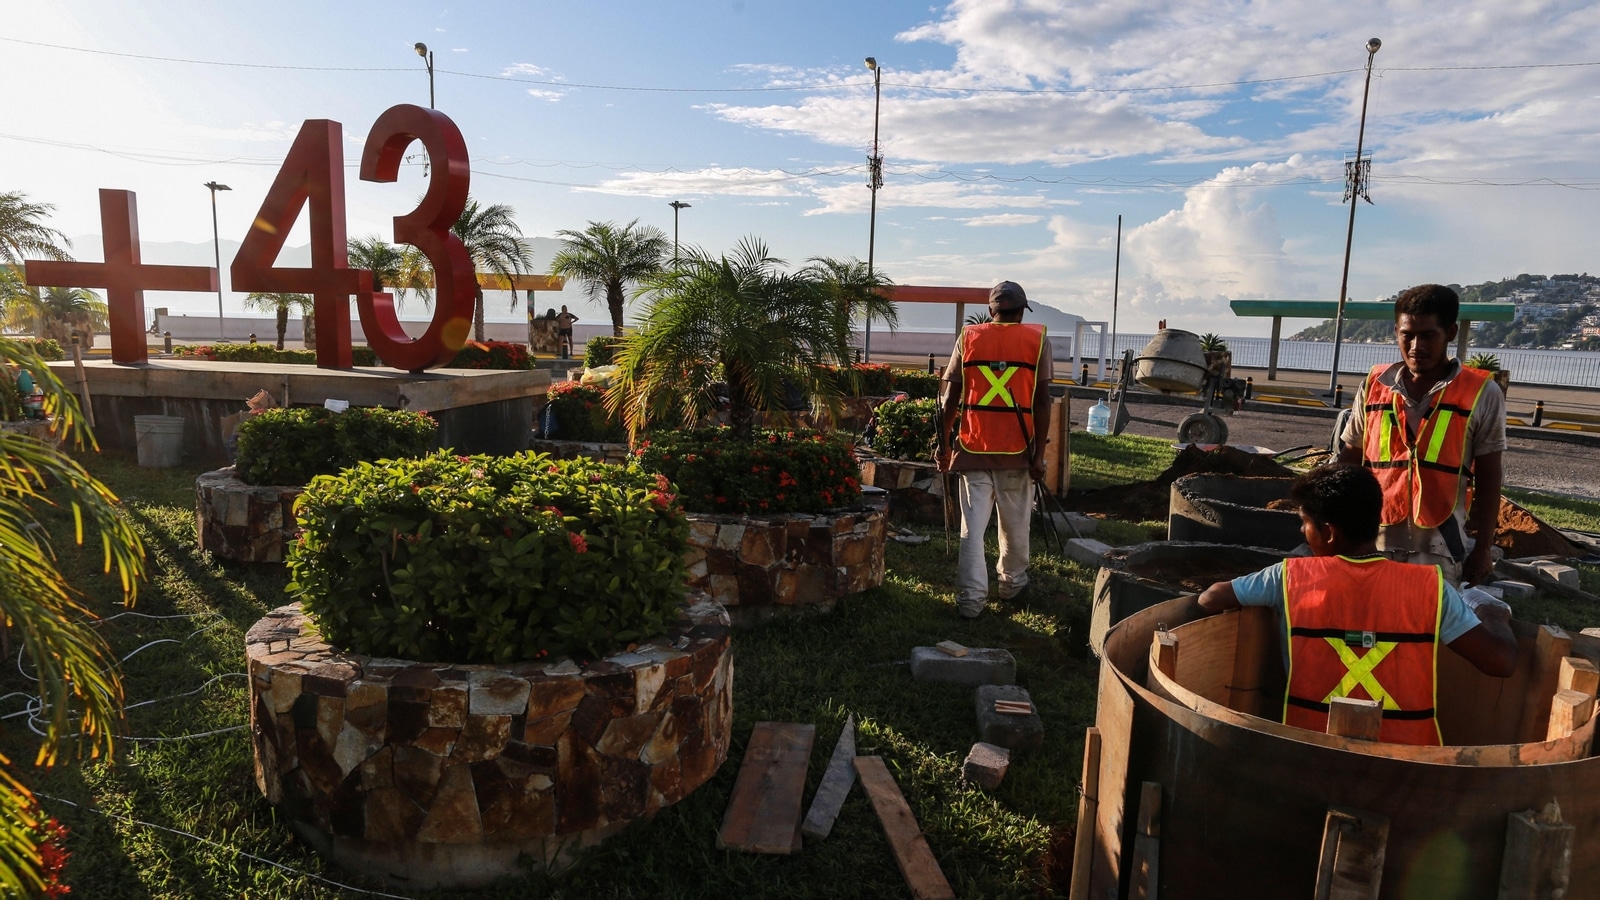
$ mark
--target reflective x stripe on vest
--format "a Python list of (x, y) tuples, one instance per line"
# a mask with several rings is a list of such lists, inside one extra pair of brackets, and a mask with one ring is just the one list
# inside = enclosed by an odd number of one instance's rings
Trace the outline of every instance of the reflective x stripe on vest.
[(1034, 431), (1032, 404), (1035, 392), (1037, 372), (1047, 346), (1044, 326), (1019, 323), (989, 323), (964, 328), (962, 340), (962, 381), (959, 443), (964, 451), (977, 454), (1022, 454), (1028, 451)]
[(1421, 527), (1436, 528), (1454, 512), (1462, 481), (1470, 472), (1467, 441), (1471, 414), (1491, 377), (1484, 371), (1462, 367), (1445, 387), (1430, 414), (1419, 425), (1414, 439), (1407, 434), (1403, 396), (1380, 381), (1380, 376), (1390, 368), (1389, 364), (1373, 367), (1366, 381), (1364, 462), (1372, 469), (1385, 493), (1381, 521), (1388, 526), (1409, 520)]
[(1434, 710), (1438, 631), (1443, 601), (1443, 582), (1437, 568), (1398, 563), (1381, 558), (1316, 557), (1289, 559), (1284, 564), (1284, 616), (1290, 651), (1288, 682), (1282, 715), (1285, 724), (1325, 732), (1329, 705), (1336, 697), (1378, 700), (1384, 710), (1379, 740), (1432, 746), (1441, 743)]

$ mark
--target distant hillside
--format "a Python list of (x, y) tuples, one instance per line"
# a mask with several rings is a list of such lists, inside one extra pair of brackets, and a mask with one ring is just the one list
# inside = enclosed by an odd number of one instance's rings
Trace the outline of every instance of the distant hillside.
[[(1595, 312), (1600, 309), (1600, 277), (1585, 274), (1527, 275), (1469, 286), (1451, 285), (1461, 296), (1462, 302), (1501, 302), (1513, 304), (1517, 310), (1515, 320), (1510, 322), (1481, 322), (1473, 324), (1472, 342), (1480, 346), (1600, 349), (1600, 336), (1584, 334), (1584, 328), (1595, 329)], [(1386, 343), (1394, 340), (1393, 324), (1387, 321), (1363, 320), (1345, 322), (1344, 339), (1348, 341)], [(1295, 333), (1288, 339), (1304, 341), (1332, 341), (1335, 324), (1330, 320)]]

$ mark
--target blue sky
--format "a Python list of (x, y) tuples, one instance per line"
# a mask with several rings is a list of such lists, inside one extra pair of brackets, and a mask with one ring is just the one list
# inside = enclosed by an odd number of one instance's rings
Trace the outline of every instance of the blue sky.
[[(457, 121), (472, 151), (474, 196), (512, 205), (527, 237), (634, 217), (672, 232), (671, 199), (693, 204), (681, 214), (681, 240), (718, 252), (753, 233), (786, 259), (867, 254), (869, 192), (863, 167), (872, 136), (871, 54), (884, 66), (881, 132), (887, 171), (879, 199), (876, 264), (899, 283), (977, 285), (1013, 278), (1038, 300), (1093, 320), (1110, 319), (1117, 215), (1124, 217), (1118, 330), (1151, 331), (1159, 318), (1189, 330), (1261, 335), (1267, 323), (1233, 318), (1225, 303), (1234, 298), (1336, 298), (1349, 208), (1341, 202), (1343, 158), (1355, 148), (1367, 38), (1380, 36), (1367, 123), (1375, 204), (1357, 209), (1350, 297), (1376, 300), (1412, 283), (1590, 271), (1600, 196), (1599, 6), (1580, 2), (1373, 3), (965, 0), (947, 4), (807, 2), (527, 3), (126, 3), (86, 1), (12, 4), (0, 45), (8, 60), (11, 112), (0, 132), (4, 185), (56, 206), (54, 224), (72, 236), (98, 233), (98, 187), (136, 190), (146, 243), (210, 243), (209, 179), (233, 186), (219, 197), (222, 239), (242, 237), (302, 119), (341, 120), (352, 165), (371, 122), (392, 103), (427, 103), (427, 76), (411, 45), (423, 40), (435, 51), (437, 105)], [(416, 165), (395, 185), (367, 185), (348, 170), (349, 233), (389, 235), (388, 217), (408, 211), (424, 182)]]

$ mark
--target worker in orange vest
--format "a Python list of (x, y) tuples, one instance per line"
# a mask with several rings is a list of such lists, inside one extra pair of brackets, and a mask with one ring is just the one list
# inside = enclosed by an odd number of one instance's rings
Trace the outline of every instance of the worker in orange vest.
[[(1464, 367), (1449, 352), (1458, 333), (1459, 297), (1452, 288), (1427, 283), (1400, 292), (1395, 303), (1395, 330), (1403, 361), (1374, 367), (1364, 380), (1342, 435), (1339, 462), (1370, 467), (1385, 491), (1377, 548), (1394, 559), (1439, 566), (1452, 583), (1481, 584), (1491, 579), (1493, 538), (1498, 526), (1505, 443), (1505, 397), (1488, 372)], [(1469, 529), (1479, 536), (1475, 545), (1467, 535)]]
[[(960, 473), (959, 503), (961, 514), (957, 609), (962, 618), (976, 618), (987, 604), (989, 589), (983, 542), (992, 513), (998, 511), (999, 558), (997, 567), (1001, 600), (1017, 599), (1029, 584), (1029, 520), (1034, 500), (1033, 483), (1044, 476), (1045, 436), (1049, 429), (1053, 362), (1043, 325), (1022, 324), (1024, 310), (1032, 310), (1022, 287), (1007, 280), (993, 287), (988, 298), (992, 321), (962, 328), (940, 386), (939, 471)], [(947, 438), (959, 420), (961, 430), (952, 448)]]
[(1314, 556), (1291, 558), (1250, 575), (1211, 585), (1198, 601), (1211, 614), (1253, 605), (1276, 608), (1288, 677), (1281, 718), (1285, 724), (1326, 732), (1329, 702), (1338, 696), (1379, 701), (1383, 707), (1380, 741), (1421, 745), (1442, 744), (1434, 710), (1438, 648), (1443, 643), (1489, 676), (1508, 677), (1516, 667), (1517, 643), (1509, 627), (1509, 608), (1475, 591), (1467, 601), (1436, 567), (1391, 561), (1376, 551), (1379, 515), (1386, 499), (1376, 477), (1362, 466), (1333, 465), (1316, 469), (1295, 481), (1288, 497), (1299, 506), (1302, 533)]

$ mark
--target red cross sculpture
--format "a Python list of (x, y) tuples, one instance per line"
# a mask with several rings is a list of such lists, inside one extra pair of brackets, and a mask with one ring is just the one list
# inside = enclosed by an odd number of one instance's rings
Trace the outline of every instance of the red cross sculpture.
[(145, 337), (144, 290), (207, 292), (218, 290), (218, 269), (201, 266), (145, 265), (141, 261), (135, 193), (125, 190), (103, 189), (99, 190), (103, 241), (104, 263), (25, 260), (25, 279), (29, 285), (44, 287), (83, 287), (104, 289), (109, 313), (112, 358), (115, 363), (135, 364), (148, 362), (148, 345)]

